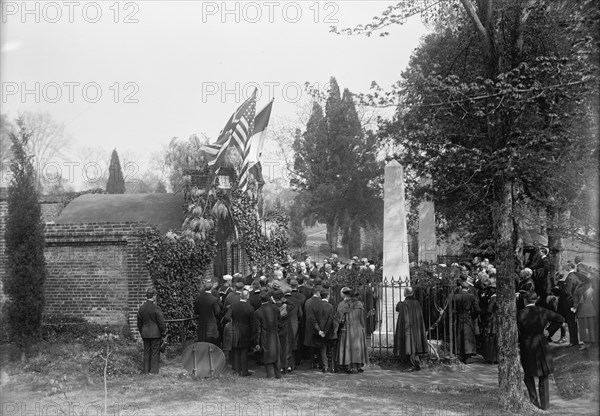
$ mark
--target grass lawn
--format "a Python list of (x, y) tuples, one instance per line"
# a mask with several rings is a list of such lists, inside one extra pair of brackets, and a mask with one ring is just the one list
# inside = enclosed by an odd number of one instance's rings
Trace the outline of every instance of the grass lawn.
[(599, 378), (599, 350), (597, 345), (581, 352), (577, 347), (561, 348), (561, 347), (553, 349), (555, 371), (553, 375), (555, 380), (561, 397), (568, 400), (587, 396), (592, 393), (600, 391)]
[[(227, 370), (217, 379), (194, 380), (184, 371), (176, 354), (162, 361), (160, 375), (146, 376), (139, 374), (141, 355), (140, 346), (122, 340), (111, 357), (107, 389), (107, 411), (104, 411), (104, 391), (101, 343), (86, 345), (79, 343), (40, 343), (27, 361), (9, 360), (10, 350), (6, 345), (2, 346), (2, 409), (0, 415), (112, 415), (116, 416), (149, 415), (263, 415), (268, 416), (291, 415), (378, 415), (479, 416), (505, 415), (498, 406), (494, 379), (495, 367), (476, 366), (448, 369), (431, 368), (417, 373), (404, 373), (397, 369), (383, 369), (374, 364), (362, 374), (322, 374), (303, 367), (280, 380), (266, 380), (263, 367), (254, 367), (255, 375), (241, 378)], [(573, 392), (572, 386), (561, 380), (574, 368), (582, 374), (579, 366), (595, 353), (590, 351), (562, 357), (555, 351), (557, 370), (555, 376), (556, 382)], [(589, 401), (563, 401), (553, 396), (550, 401), (555, 410), (543, 414), (561, 415), (576, 414), (594, 414), (589, 408)], [(597, 380), (575, 391), (584, 396), (597, 384)], [(487, 378), (478, 377), (478, 367), (489, 372)], [(591, 364), (585, 371), (594, 372)]]

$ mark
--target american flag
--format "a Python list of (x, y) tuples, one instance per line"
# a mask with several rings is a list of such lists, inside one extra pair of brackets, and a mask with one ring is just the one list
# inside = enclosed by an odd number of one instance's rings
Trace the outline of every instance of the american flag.
[(264, 141), (265, 132), (269, 122), (273, 101), (272, 99), (267, 106), (257, 114), (254, 120), (254, 128), (251, 137), (246, 141), (246, 145), (241, 172), (240, 171), (239, 182), (240, 189), (244, 192), (247, 190), (250, 171), (251, 166), (258, 162)]
[(253, 93), (237, 110), (232, 116), (227, 124), (221, 133), (217, 142), (220, 146), (218, 153), (214, 159), (208, 162), (209, 167), (215, 165), (220, 166), (224, 158), (227, 149), (232, 143), (244, 157), (245, 153), (246, 143), (253, 131), (254, 123), (254, 119), (256, 108), (256, 96), (257, 90), (255, 89)]

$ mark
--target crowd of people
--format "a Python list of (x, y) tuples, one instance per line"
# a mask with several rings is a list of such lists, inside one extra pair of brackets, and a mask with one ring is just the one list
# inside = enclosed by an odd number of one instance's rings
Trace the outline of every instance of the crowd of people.
[[(202, 292), (195, 301), (194, 312), (197, 318), (197, 341), (214, 343), (228, 353), (232, 368), (241, 376), (248, 376), (252, 374), (248, 369), (249, 356), (265, 367), (268, 378), (280, 378), (282, 374), (294, 371), (303, 360), (309, 360), (312, 368), (325, 372), (362, 372), (368, 360), (365, 321), (365, 307), (359, 297), (359, 293), (348, 287), (343, 287), (340, 292), (341, 301), (333, 306), (330, 286), (334, 273), (343, 266), (333, 258), (327, 261), (319, 268), (314, 260), (283, 265), (275, 264), (271, 273), (262, 275), (256, 266), (251, 266), (251, 274), (244, 276), (238, 273), (223, 276), (223, 283), (211, 282), (202, 283)], [(374, 268), (375, 266), (362, 259), (355, 258), (347, 264), (355, 270)]]
[[(553, 360), (549, 343), (586, 350), (598, 341), (598, 273), (583, 263), (579, 257), (567, 262), (563, 270), (552, 274), (548, 247), (540, 247), (520, 270), (516, 279), (516, 302), (520, 357), (524, 373), (524, 379), (532, 402), (541, 409), (547, 409), (549, 401), (548, 386), (548, 376), (553, 372)], [(465, 362), (474, 354), (481, 354), (488, 363), (497, 363), (498, 312), (496, 298), (496, 268), (487, 260), (476, 257), (473, 261), (452, 265), (460, 269), (460, 277), (457, 282), (457, 293), (452, 295), (458, 356)], [(534, 380), (539, 378), (537, 390)], [(555, 336), (560, 330), (560, 337)]]
[[(349, 287), (342, 287), (339, 297), (331, 292), (336, 273), (343, 268), (375, 271), (377, 265), (364, 259), (354, 258), (345, 265), (334, 258), (324, 260), (322, 267), (310, 260), (274, 266), (270, 273), (262, 274), (255, 265), (246, 277), (238, 273), (224, 276), (222, 282), (203, 282), (193, 308), (197, 322), (197, 341), (214, 343), (228, 353), (231, 366), (240, 376), (249, 376), (248, 363), (249, 358), (265, 366), (268, 379), (293, 371), (304, 360), (308, 360), (312, 368), (325, 372), (362, 372), (368, 360), (367, 338), (377, 323), (370, 322), (376, 302), (368, 302), (363, 293)], [(531, 399), (538, 407), (547, 408), (547, 376), (553, 371), (549, 343), (562, 344), (586, 349), (598, 340), (598, 274), (576, 258), (566, 264), (564, 270), (551, 275), (547, 248), (541, 247), (521, 269), (516, 280), (516, 301), (521, 359)], [(451, 265), (459, 271), (456, 287), (450, 295), (452, 312), (451, 324), (455, 339), (457, 356), (465, 363), (474, 355), (479, 354), (489, 363), (498, 363), (498, 308), (496, 300), (496, 269), (489, 260), (476, 257), (472, 261)], [(428, 352), (427, 334), (423, 317), (423, 308), (412, 287), (404, 287), (404, 299), (396, 304), (397, 317), (394, 335), (394, 355), (409, 362), (414, 370), (420, 370), (420, 355)], [(145, 342), (145, 355), (154, 357), (157, 345)], [(159, 371), (157, 364), (147, 364), (147, 372)], [(156, 308), (145, 306), (146, 313), (156, 314)], [(539, 378), (539, 396), (535, 389), (534, 376)], [(144, 334), (144, 321), (138, 317), (140, 332)], [(164, 324), (158, 324), (160, 336), (164, 336)], [(333, 298), (342, 299), (334, 304)]]

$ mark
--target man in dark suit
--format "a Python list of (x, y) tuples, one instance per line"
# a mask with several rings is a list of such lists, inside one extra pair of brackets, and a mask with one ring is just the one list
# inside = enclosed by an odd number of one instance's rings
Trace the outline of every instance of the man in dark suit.
[(534, 281), (535, 287), (535, 291), (538, 295), (539, 299), (538, 304), (545, 307), (546, 303), (547, 297), (551, 295), (551, 290), (553, 286), (552, 278), (549, 274), (550, 270), (550, 262), (548, 257), (549, 251), (547, 247), (540, 247), (537, 254), (533, 256), (530, 267), (533, 272), (532, 280)]
[(137, 326), (143, 340), (144, 350), (144, 366), (143, 373), (146, 374), (150, 373), (155, 374), (159, 374), (159, 364), (160, 346), (165, 335), (166, 331), (166, 327), (162, 310), (155, 304), (156, 300), (156, 290), (153, 288), (149, 288), (146, 293), (147, 301), (139, 308), (137, 316)]
[(310, 280), (303, 280), (303, 279), (299, 277), (297, 281), (299, 282), (298, 291), (305, 297), (305, 301), (306, 300), (313, 296), (313, 288)]
[(310, 310), (311, 315), (308, 318), (314, 330), (313, 340), (319, 349), (320, 355), (320, 361), (322, 368), (322, 372), (333, 371), (333, 364), (328, 367), (328, 350), (332, 344), (332, 340), (336, 338), (333, 322), (334, 324), (335, 308), (329, 302), (329, 291), (323, 288), (319, 294), (321, 301), (314, 303)]
[(261, 307), (254, 312), (254, 338), (257, 344), (256, 349), (262, 351), (262, 361), (265, 366), (267, 378), (273, 378), (271, 377), (281, 378), (280, 345), (278, 330), (279, 311), (277, 307), (269, 303), (270, 298), (268, 294), (264, 293), (261, 296)]
[(258, 268), (256, 265), (252, 265), (251, 268), (251, 273), (245, 277), (245, 281), (244, 282), (246, 286), (251, 286), (252, 282), (259, 279), (260, 275), (258, 272)]
[[(534, 305), (538, 299), (536, 292), (531, 291), (524, 294), (525, 308), (517, 312), (517, 319), (521, 362), (524, 374), (524, 381), (528, 390), (530, 399), (534, 405), (545, 411), (549, 406), (549, 383), (548, 376), (554, 371), (553, 360), (548, 342), (544, 334), (544, 330), (548, 322), (554, 322), (560, 324), (564, 324), (564, 318), (557, 313)], [(536, 391), (535, 377), (539, 377), (539, 397)]]
[(301, 274), (297, 280), (290, 280), (291, 292), (289, 296), (295, 303), (298, 307), (297, 313), (298, 317), (297, 328), (297, 333), (295, 336), (296, 348), (294, 356), (295, 366), (301, 365), (302, 357), (305, 349), (303, 343), (304, 339), (305, 323), (304, 315), (305, 317), (304, 309), (306, 298), (304, 294), (300, 293), (299, 288), (299, 280), (304, 282), (304, 278)]
[(316, 264), (314, 261), (310, 261), (309, 275), (310, 279), (314, 279), (318, 277), (319, 275), (319, 270), (316, 266)]
[[(293, 306), (290, 312), (290, 321), (292, 328), (292, 332), (291, 349), (293, 356), (292, 365), (292, 369), (295, 369), (298, 364), (299, 338), (300, 333), (299, 329), (300, 327), (300, 323), (303, 319), (302, 305), (299, 299), (293, 296), (291, 289), (286, 289), (284, 294), (286, 301), (286, 303)], [(292, 282), (296, 282), (293, 279)], [(296, 284), (297, 287), (297, 281)]]
[(316, 360), (315, 360), (317, 344), (315, 342), (314, 335), (319, 333), (317, 333), (314, 326), (310, 323), (310, 318), (313, 314), (312, 309), (317, 304), (321, 302), (321, 298), (320, 294), (321, 286), (315, 284), (314, 293), (311, 297), (306, 300), (304, 313), (305, 317), (305, 330), (303, 342), (307, 348), (309, 353), (309, 358), (313, 369), (317, 368)]
[(209, 342), (219, 347), (219, 333), (218, 320), (220, 316), (221, 310), (218, 299), (211, 293), (211, 287), (210, 283), (203, 283), (201, 288), (202, 292), (196, 297), (194, 304), (194, 313), (197, 318), (197, 342)]
[(232, 305), (240, 301), (241, 293), (244, 288), (244, 282), (238, 280), (234, 285), (235, 285), (235, 291), (228, 294), (225, 300), (223, 305), (224, 313), (226, 313)]
[(252, 282), (252, 289), (248, 301), (254, 308), (256, 311), (261, 305), (260, 296), (261, 292), (261, 288), (260, 284), (258, 280), (256, 280)]
[(251, 345), (251, 340), (253, 335), (252, 328), (254, 309), (248, 302), (249, 294), (248, 290), (242, 290), (239, 302), (234, 303), (227, 312), (224, 318), (225, 322), (231, 322), (232, 336), (232, 368), (241, 376), (249, 376), (253, 374), (248, 371), (248, 360), (247, 355), (248, 349)]

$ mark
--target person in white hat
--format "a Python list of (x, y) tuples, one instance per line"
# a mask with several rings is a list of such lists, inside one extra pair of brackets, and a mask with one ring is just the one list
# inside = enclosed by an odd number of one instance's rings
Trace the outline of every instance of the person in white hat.
[(231, 286), (233, 277), (231, 275), (225, 274), (227, 275), (223, 275), (223, 277), (224, 283), (220, 286), (219, 291), (219, 295), (221, 304), (222, 306), (227, 296), (232, 290)]

